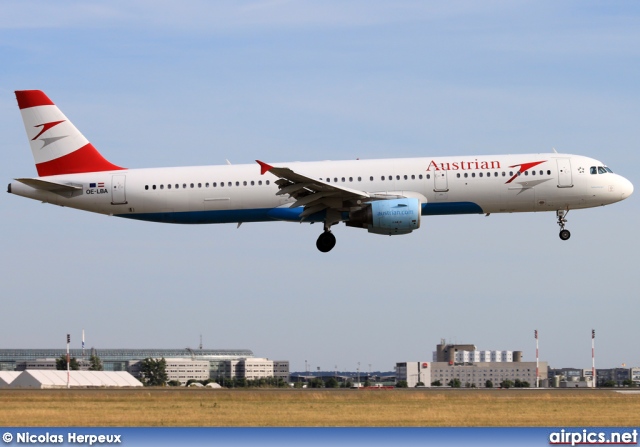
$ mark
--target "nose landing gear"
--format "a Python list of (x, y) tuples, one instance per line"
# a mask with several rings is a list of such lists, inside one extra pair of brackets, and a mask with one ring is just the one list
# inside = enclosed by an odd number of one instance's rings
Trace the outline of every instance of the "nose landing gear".
[(565, 225), (567, 221), (565, 217), (568, 215), (568, 211), (562, 210), (557, 210), (556, 213), (558, 220), (557, 222), (561, 229), (559, 235), (560, 239), (564, 241), (569, 239), (571, 235), (569, 230), (565, 229)]

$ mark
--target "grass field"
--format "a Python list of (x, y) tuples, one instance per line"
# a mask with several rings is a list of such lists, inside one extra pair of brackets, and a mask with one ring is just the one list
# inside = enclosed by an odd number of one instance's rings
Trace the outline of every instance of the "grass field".
[(303, 426), (618, 426), (634, 426), (638, 424), (640, 411), (640, 394), (622, 394), (607, 390), (400, 390), (237, 390), (163, 389), (124, 390), (87, 389), (83, 390), (1, 390), (0, 395), (0, 426), (271, 426), (280, 427)]

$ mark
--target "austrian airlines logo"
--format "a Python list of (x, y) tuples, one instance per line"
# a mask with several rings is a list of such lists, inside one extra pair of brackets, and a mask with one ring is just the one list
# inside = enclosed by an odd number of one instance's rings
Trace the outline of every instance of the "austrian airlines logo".
[[(34, 126), (35, 128), (42, 127), (41, 131), (31, 140), (34, 141), (44, 133), (59, 124), (65, 122), (65, 120), (57, 121), (42, 124)], [(44, 138), (40, 139), (45, 143), (40, 149), (42, 149), (48, 145), (54, 142), (67, 137), (66, 135), (64, 136), (54, 137), (48, 138)]]
[(526, 171), (542, 163), (546, 162), (546, 160), (542, 161), (525, 163), (517, 165), (510, 166), (510, 168), (513, 168), (520, 167), (519, 169), (505, 184), (511, 183), (513, 180)]

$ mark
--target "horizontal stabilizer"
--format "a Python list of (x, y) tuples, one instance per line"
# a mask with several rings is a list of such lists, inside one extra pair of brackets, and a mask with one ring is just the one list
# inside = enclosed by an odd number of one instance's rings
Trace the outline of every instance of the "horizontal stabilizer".
[(47, 191), (69, 198), (74, 196), (81, 195), (83, 189), (82, 185), (77, 185), (60, 183), (34, 178), (19, 178), (15, 180), (36, 189)]

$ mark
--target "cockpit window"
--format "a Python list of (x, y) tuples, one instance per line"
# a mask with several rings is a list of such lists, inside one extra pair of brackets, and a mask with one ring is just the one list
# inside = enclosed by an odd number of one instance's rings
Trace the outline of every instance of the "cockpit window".
[(606, 169), (602, 166), (599, 166), (598, 169), (599, 174), (603, 174), (607, 173)]
[(612, 173), (614, 172), (609, 168), (610, 167), (604, 166), (604, 167), (604, 168), (607, 172)]
[(592, 175), (597, 174), (597, 167), (593, 166), (590, 169), (590, 174)]

